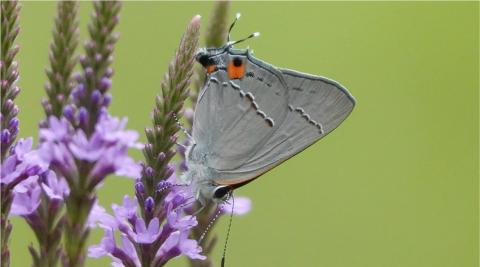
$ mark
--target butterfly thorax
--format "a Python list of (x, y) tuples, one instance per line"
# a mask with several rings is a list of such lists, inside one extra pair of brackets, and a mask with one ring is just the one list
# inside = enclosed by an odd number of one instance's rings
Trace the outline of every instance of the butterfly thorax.
[(181, 176), (181, 180), (185, 183), (189, 184), (192, 188), (197, 200), (202, 204), (202, 206), (206, 205), (209, 201), (220, 202), (224, 201), (224, 195), (223, 191), (226, 190), (228, 191), (225, 186), (220, 185), (214, 182), (213, 177), (217, 176), (216, 175), (212, 168), (207, 167), (202, 163), (196, 162), (190, 158), (187, 157), (187, 164), (188, 170)]

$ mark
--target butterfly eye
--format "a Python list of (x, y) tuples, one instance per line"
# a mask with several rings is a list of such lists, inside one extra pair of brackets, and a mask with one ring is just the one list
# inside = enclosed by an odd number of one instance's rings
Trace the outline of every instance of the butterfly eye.
[(228, 186), (220, 186), (216, 188), (215, 189), (214, 194), (214, 198), (217, 199), (225, 199), (226, 196), (231, 192), (231, 188)]
[(243, 78), (243, 77), (245, 73), (245, 65), (242, 58), (240, 57), (234, 57), (233, 60), (232, 58), (228, 67), (228, 74), (230, 79), (238, 79)]

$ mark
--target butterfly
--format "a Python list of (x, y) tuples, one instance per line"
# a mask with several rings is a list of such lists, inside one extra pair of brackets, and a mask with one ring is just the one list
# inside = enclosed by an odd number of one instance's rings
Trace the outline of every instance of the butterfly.
[(308, 147), (325, 136), (341, 124), (351, 112), (356, 104), (353, 96), (341, 85), (333, 80), (292, 70), (276, 67), (257, 58), (247, 49), (237, 49), (232, 46), (258, 35), (254, 33), (243, 39), (236, 41), (230, 41), (230, 33), (239, 15), (230, 27), (227, 43), (220, 48), (203, 48), (198, 51), (196, 59), (206, 70), (205, 83), (199, 94), (194, 115), (192, 134), (193, 143), (187, 148), (186, 159), (188, 171), (184, 173), (183, 180), (194, 186), (197, 200), (204, 206), (211, 201), (219, 203), (227, 200), (233, 190), (252, 181)]

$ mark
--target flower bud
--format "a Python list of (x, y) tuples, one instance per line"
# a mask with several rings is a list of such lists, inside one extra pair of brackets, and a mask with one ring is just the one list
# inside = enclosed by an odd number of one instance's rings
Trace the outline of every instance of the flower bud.
[(135, 183), (135, 189), (138, 195), (139, 194), (141, 195), (144, 194), (145, 190), (143, 183), (140, 181), (139, 181)]
[(155, 203), (152, 197), (148, 197), (145, 201), (145, 208), (147, 212), (152, 212), (153, 208)]

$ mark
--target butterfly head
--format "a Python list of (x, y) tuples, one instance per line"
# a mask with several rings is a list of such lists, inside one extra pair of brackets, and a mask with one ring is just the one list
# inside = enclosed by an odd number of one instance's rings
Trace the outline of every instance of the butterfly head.
[(207, 203), (212, 201), (215, 203), (222, 203), (228, 200), (228, 199), (233, 191), (233, 188), (229, 186), (215, 184), (215, 183), (210, 182), (208, 183), (203, 183), (198, 185), (197, 190), (197, 198), (199, 202), (203, 205), (207, 204)]
[(204, 205), (211, 201), (217, 203), (221, 203), (226, 201), (232, 192), (234, 188), (229, 185), (221, 185), (214, 182), (210, 177), (214, 176), (211, 170), (201, 164), (190, 163), (189, 168), (181, 177), (182, 182), (192, 185), (197, 199), (202, 205)]

